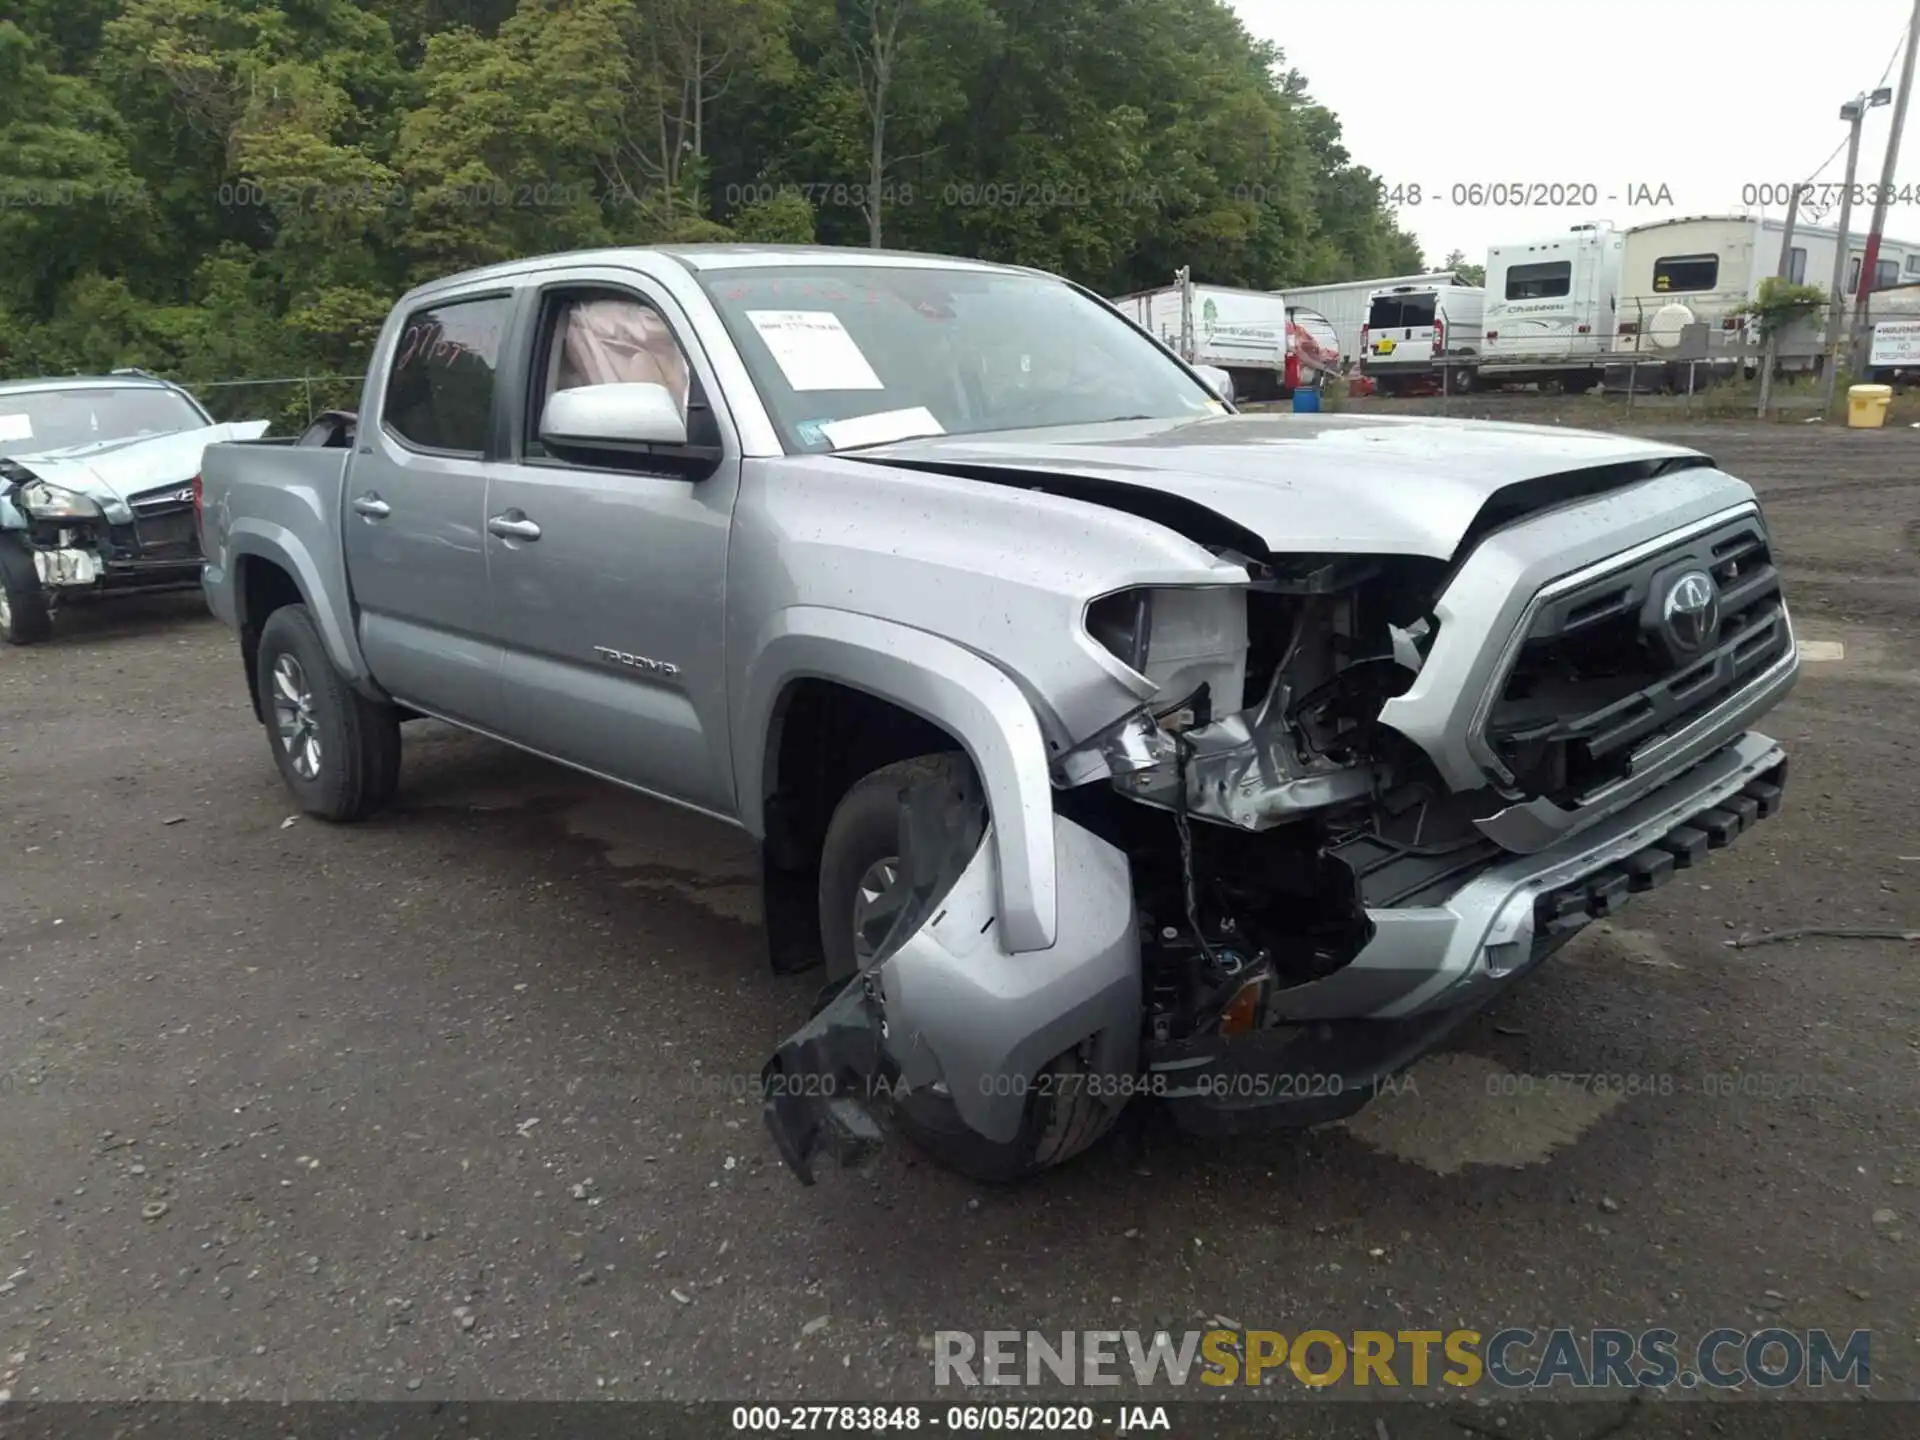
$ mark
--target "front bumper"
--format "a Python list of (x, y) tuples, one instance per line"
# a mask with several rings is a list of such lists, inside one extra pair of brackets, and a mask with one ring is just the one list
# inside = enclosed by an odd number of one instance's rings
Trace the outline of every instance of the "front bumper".
[(1371, 911), (1376, 936), (1351, 963), (1330, 977), (1277, 996), (1296, 1023), (1248, 1036), (1146, 1048), (1145, 1069), (1183, 1127), (1203, 1134), (1319, 1123), (1353, 1113), (1454, 1028), (1550, 956), (1588, 922), (1617, 913), (1634, 895), (1663, 885), (1777, 811), (1782, 795), (1788, 759), (1773, 739), (1751, 732), (1620, 813), (1548, 850), (1497, 862), (1438, 906)]
[(896, 1100), (901, 1090), (940, 1098), (966, 1127), (992, 1142), (1008, 1143), (1020, 1130), (1035, 1079), (1055, 1056), (1081, 1046), (1090, 1073), (1163, 1099), (1184, 1127), (1204, 1133), (1318, 1123), (1350, 1112), (1583, 927), (1729, 843), (1779, 805), (1787, 757), (1772, 738), (1748, 732), (1617, 812), (1548, 848), (1495, 861), (1435, 906), (1370, 909), (1374, 938), (1338, 972), (1275, 997), (1287, 1024), (1255, 1034), (1160, 1044), (1142, 1042), (1141, 962), (1130, 868), (1124, 853), (1070, 820), (1054, 816), (1059, 906), (1057, 943), (1045, 951), (1011, 954), (998, 936), (994, 847), (981, 837), (960, 848), (916, 845), (910, 816), (902, 860), (920, 893), (896, 926), (894, 945), (872, 969), (830, 998), (766, 1065), (764, 1117), (785, 1160), (809, 1184), (816, 1153), (856, 1158), (880, 1137), (870, 1112), (876, 1080)]
[(198, 554), (149, 558), (134, 550), (108, 545), (69, 544), (35, 545), (30, 548), (36, 573), (43, 588), (55, 598), (126, 591), (190, 588), (199, 584), (203, 563)]

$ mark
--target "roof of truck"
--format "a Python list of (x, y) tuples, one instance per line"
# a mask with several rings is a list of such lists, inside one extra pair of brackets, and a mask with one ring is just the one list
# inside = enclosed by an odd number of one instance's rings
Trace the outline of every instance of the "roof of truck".
[(1043, 274), (1031, 268), (936, 254), (855, 247), (708, 243), (702, 244), (608, 247), (544, 254), (466, 270), (427, 281), (407, 292), (411, 296), (494, 279), (505, 279), (564, 263), (568, 265), (622, 264), (643, 256), (668, 258), (693, 272), (759, 267), (818, 265), (875, 266), (898, 268), (963, 269), (987, 272)]

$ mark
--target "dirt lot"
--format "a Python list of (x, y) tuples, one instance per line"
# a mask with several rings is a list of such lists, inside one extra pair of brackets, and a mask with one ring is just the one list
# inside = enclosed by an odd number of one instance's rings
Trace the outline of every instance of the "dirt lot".
[[(1594, 1325), (1872, 1330), (1875, 1394), (1919, 1399), (1920, 946), (1823, 939), (1735, 951), (1735, 935), (1794, 926), (1920, 926), (1920, 432), (1702, 423), (1658, 432), (1702, 447), (1763, 491), (1784, 553), (1802, 641), (1837, 642), (1768, 725), (1795, 754), (1787, 809), (1690, 880), (1658, 892), (1548, 967), (1350, 1126), (1210, 1148), (1143, 1126), (1033, 1186), (985, 1191), (899, 1151), (806, 1191), (783, 1172), (743, 1091), (772, 1044), (802, 1018), (818, 977), (776, 980), (765, 971), (749, 851), (732, 834), (456, 732), (410, 729), (401, 807), (359, 829), (295, 820), (243, 695), (236, 650), (194, 597), (66, 616), (55, 644), (0, 655), (0, 876), (0, 1275), (0, 1384), (16, 1398), (931, 1398), (928, 1339), (936, 1329), (1189, 1328), (1212, 1316), (1280, 1330)], [(1569, 1072), (1672, 1078), (1672, 1092), (1600, 1096), (1547, 1080)], [(1706, 1094), (1716, 1075), (1760, 1077), (1786, 1094)], [(1530, 1094), (1498, 1095), (1504, 1075), (1540, 1078)]]

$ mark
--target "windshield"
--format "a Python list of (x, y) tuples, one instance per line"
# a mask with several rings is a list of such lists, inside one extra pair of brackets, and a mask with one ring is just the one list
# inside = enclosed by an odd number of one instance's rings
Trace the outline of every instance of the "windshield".
[(1124, 419), (1168, 419), (1222, 412), (1223, 407), (1162, 348), (1105, 307), (1049, 277), (988, 271), (852, 265), (728, 270), (700, 275), (790, 451), (854, 448), (914, 436), (1089, 424)]
[(65, 389), (0, 393), (0, 456), (30, 455), (201, 428), (210, 423), (181, 392), (154, 386), (90, 386)]

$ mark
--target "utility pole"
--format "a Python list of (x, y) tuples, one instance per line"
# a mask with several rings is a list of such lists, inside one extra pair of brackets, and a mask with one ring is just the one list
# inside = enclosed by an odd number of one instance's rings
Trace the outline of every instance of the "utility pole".
[[(1792, 249), (1802, 192), (1807, 186), (1796, 184), (1791, 187), (1789, 203), (1781, 237), (1780, 254), (1775, 277), (1778, 286), (1789, 282)], [(1776, 328), (1767, 337), (1763, 350), (1757, 416), (1764, 419), (1769, 410), (1774, 369), (1777, 361), (1778, 333)]]
[(1825, 356), (1823, 364), (1824, 396), (1821, 415), (1831, 415), (1841, 359), (1845, 265), (1850, 251), (1850, 219), (1865, 110), (1881, 102), (1885, 92), (1880, 91), (1872, 97), (1862, 94), (1841, 108), (1841, 118), (1850, 124), (1847, 162), (1838, 222), (1838, 230), (1826, 330)]
[(1193, 291), (1190, 266), (1183, 266), (1174, 275), (1179, 288), (1180, 310), (1180, 356), (1191, 365), (1197, 352), (1194, 337), (1193, 312)]
[(1905, 121), (1915, 66), (1916, 49), (1920, 47), (1920, 0), (1916, 0), (1909, 26), (1900, 79), (1895, 101), (1879, 190), (1876, 195), (1871, 224), (1864, 250), (1859, 286), (1855, 299), (1855, 318), (1852, 338), (1853, 372), (1858, 376), (1866, 371), (1871, 334), (1867, 321), (1868, 312), (1890, 193), (1894, 187), (1899, 145)]

